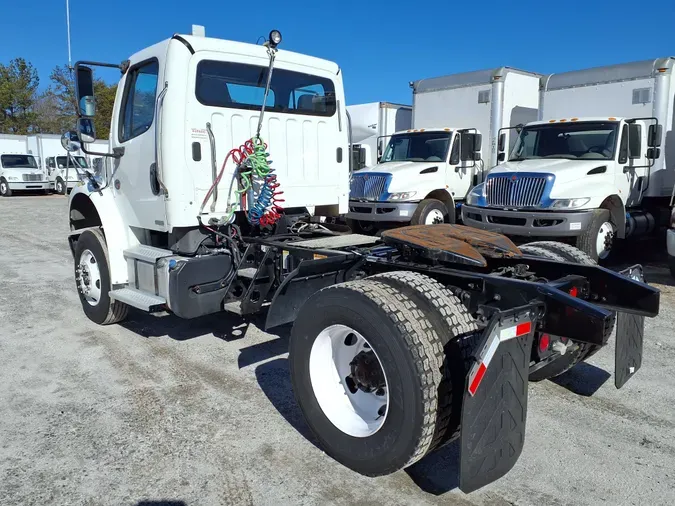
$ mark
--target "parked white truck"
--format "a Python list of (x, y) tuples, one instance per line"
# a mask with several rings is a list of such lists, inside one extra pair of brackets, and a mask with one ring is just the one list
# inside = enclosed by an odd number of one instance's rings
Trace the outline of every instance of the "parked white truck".
[(369, 103), (347, 106), (347, 111), (350, 115), (351, 137), (352, 169), (357, 170), (377, 164), (379, 158), (383, 153), (389, 139), (394, 133), (412, 128), (412, 106), (383, 102)]
[(80, 179), (77, 172), (90, 168), (90, 163), (81, 151), (68, 154), (61, 144), (61, 135), (49, 134), (37, 134), (27, 136), (26, 143), (28, 153), (36, 157), (37, 162), (46, 174), (51, 184), (52, 189), (57, 193), (62, 194), (73, 189)]
[[(497, 160), (497, 137), (501, 128), (536, 120), (539, 100), (539, 75), (507, 67), (470, 72), (422, 80), (411, 83), (413, 91), (413, 130), (397, 132), (390, 141), (378, 164), (354, 173), (351, 184), (349, 222), (353, 229), (368, 231), (400, 224), (455, 223), (456, 209), (464, 200), (469, 189), (484, 178), (485, 158), (489, 167)], [(487, 142), (481, 143), (482, 134), (486, 136)]]
[[(616, 385), (619, 389), (641, 366), (642, 339), (635, 346), (630, 338), (644, 327), (644, 317), (659, 314), (659, 290), (631, 278), (639, 266), (620, 274), (589, 265), (544, 260), (524, 254), (504, 236), (455, 225), (407, 227), (385, 232), (383, 238), (338, 233), (306, 216), (308, 207), (347, 211), (350, 169), (347, 154), (349, 136), (341, 69), (333, 62), (277, 49), (282, 34), (273, 30), (264, 45), (245, 44), (192, 35), (177, 35), (138, 52), (119, 65), (79, 61), (75, 66), (80, 140), (93, 141), (95, 103), (92, 67), (117, 67), (122, 74), (114, 104), (108, 158), (114, 159), (114, 170), (101, 179), (85, 173), (87, 184), (75, 187), (69, 199), (70, 244), (74, 259), (76, 284), (83, 312), (94, 322), (106, 325), (124, 320), (130, 306), (149, 313), (169, 312), (188, 319), (226, 310), (245, 316), (266, 312), (266, 329), (293, 322), (289, 345), (289, 372), (298, 406), (323, 449), (339, 462), (366, 476), (386, 475), (408, 466), (455, 438), (459, 438), (460, 488), (468, 493), (504, 476), (520, 458), (525, 435), (528, 378), (541, 379), (561, 374), (605, 344), (616, 319)], [(419, 132), (422, 145), (443, 155), (458, 132), (440, 130), (434, 140)], [(79, 149), (78, 132), (64, 134), (64, 145), (74, 153)]]
[(26, 146), (26, 136), (20, 135), (0, 134), (0, 196), (8, 197), (17, 191), (42, 191), (46, 193), (50, 191), (51, 185), (45, 174), (34, 157), (27, 153)]
[[(491, 171), (485, 183), (473, 189), (461, 213), (465, 224), (514, 236), (567, 239), (595, 259), (605, 259), (610, 253), (616, 240), (648, 233), (667, 222), (670, 215), (669, 204), (675, 177), (675, 146), (673, 124), (673, 102), (675, 95), (675, 83), (672, 78), (673, 58), (651, 60), (550, 75), (542, 78), (540, 120), (523, 127), (507, 161)], [(502, 138), (500, 158), (506, 157), (507, 144)]]

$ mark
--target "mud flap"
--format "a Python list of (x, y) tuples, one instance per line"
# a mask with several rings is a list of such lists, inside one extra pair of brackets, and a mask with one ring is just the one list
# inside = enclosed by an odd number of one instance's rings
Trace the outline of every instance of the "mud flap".
[(641, 366), (643, 349), (644, 321), (645, 317), (626, 313), (618, 313), (617, 318), (616, 347), (615, 354), (615, 385), (618, 390), (638, 371)]
[[(500, 316), (499, 320), (488, 326), (474, 366), (468, 377), (463, 401), (460, 436), (460, 489), (467, 494), (500, 478), (509, 472), (518, 460), (524, 444), (526, 423), (529, 367), (535, 324), (531, 317), (532, 312), (525, 312), (505, 320)], [(487, 357), (490, 361), (476, 385), (475, 371), (479, 371)], [(526, 324), (526, 334), (510, 336), (509, 331), (514, 328), (519, 329)]]
[[(615, 349), (615, 385), (618, 390), (640, 369), (642, 360), (643, 348), (644, 324), (645, 317), (621, 312), (617, 314), (617, 325)], [(621, 272), (622, 275), (629, 277), (637, 281), (645, 282), (641, 266), (637, 265)]]

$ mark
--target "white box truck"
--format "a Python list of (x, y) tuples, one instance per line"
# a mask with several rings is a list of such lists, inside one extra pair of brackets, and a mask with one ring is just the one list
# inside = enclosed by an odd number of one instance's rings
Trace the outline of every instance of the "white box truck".
[(61, 142), (61, 136), (52, 134), (37, 134), (27, 136), (28, 153), (36, 157), (38, 164), (45, 172), (53, 190), (61, 194), (73, 189), (80, 179), (77, 172), (90, 168), (90, 162), (81, 150), (68, 155)]
[(376, 164), (379, 158), (383, 153), (389, 138), (396, 132), (412, 128), (412, 106), (382, 102), (369, 103), (347, 106), (347, 110), (350, 116), (352, 165), (353, 170), (359, 170), (367, 166), (372, 166)]
[[(485, 183), (473, 189), (462, 211), (464, 222), (472, 226), (516, 236), (567, 239), (595, 259), (604, 259), (609, 255), (615, 240), (649, 233), (662, 224), (667, 224), (675, 170), (675, 143), (673, 125), (673, 101), (675, 93), (672, 71), (675, 60), (669, 57), (549, 75), (541, 79), (542, 105), (539, 120), (521, 128), (518, 140), (507, 161), (491, 171)], [(506, 158), (506, 142), (500, 138), (501, 158)]]
[[(488, 159), (488, 168), (497, 158), (497, 136), (501, 128), (536, 120), (539, 100), (539, 75), (507, 67), (497, 69), (476, 71), (422, 80), (411, 83), (413, 91), (413, 130), (397, 132), (389, 141), (388, 147), (378, 164), (356, 172), (351, 181), (350, 208), (347, 218), (352, 229), (371, 232), (379, 229), (407, 223), (420, 224), (455, 222), (456, 209), (464, 200), (470, 187), (482, 181), (485, 164), (482, 160), (485, 154)], [(483, 150), (481, 139), (483, 134), (487, 135), (488, 146)]]
[(6, 197), (10, 196), (17, 191), (40, 191), (49, 192), (51, 185), (34, 157), (27, 153), (27, 137), (22, 135), (0, 134), (0, 195)]

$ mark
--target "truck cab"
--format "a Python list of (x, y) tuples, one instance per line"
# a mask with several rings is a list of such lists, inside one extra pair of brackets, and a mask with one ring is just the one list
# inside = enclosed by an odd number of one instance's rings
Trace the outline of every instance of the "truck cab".
[(39, 191), (48, 192), (51, 188), (51, 184), (45, 176), (44, 172), (40, 169), (36, 160), (32, 155), (17, 153), (4, 153), (0, 155), (0, 195), (6, 197), (10, 196), (17, 191)]
[(56, 193), (62, 194), (73, 189), (81, 178), (77, 174), (82, 171), (90, 168), (85, 157), (80, 155), (70, 156), (62, 155), (64, 156), (51, 156), (46, 158), (45, 163), (48, 177)]
[(348, 219), (352, 228), (367, 230), (409, 223), (417, 224), (454, 223), (456, 206), (463, 201), (473, 183), (476, 166), (480, 164), (481, 134), (474, 129), (444, 128), (422, 129), (397, 132), (391, 137), (383, 154), (376, 165), (362, 169), (352, 175)]
[(595, 259), (607, 258), (616, 237), (622, 238), (648, 225), (649, 218), (637, 212), (630, 214), (630, 209), (639, 209), (649, 184), (650, 170), (654, 160), (659, 156), (660, 129), (653, 118), (639, 119), (612, 117), (573, 117), (532, 122), (519, 129), (519, 136), (509, 156), (504, 152), (505, 147), (500, 139), (500, 164), (491, 170), (485, 181), (472, 189), (462, 210), (462, 218), (465, 224), (486, 230), (497, 231), (511, 236), (565, 238), (576, 241), (576, 245)]

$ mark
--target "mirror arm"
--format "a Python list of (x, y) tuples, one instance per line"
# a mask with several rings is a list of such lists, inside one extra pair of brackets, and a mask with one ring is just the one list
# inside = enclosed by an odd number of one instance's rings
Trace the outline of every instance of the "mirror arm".
[(119, 159), (124, 155), (125, 149), (124, 147), (117, 147), (113, 148), (113, 153), (105, 153), (90, 151), (85, 147), (83, 142), (80, 149), (86, 154), (112, 158)]

